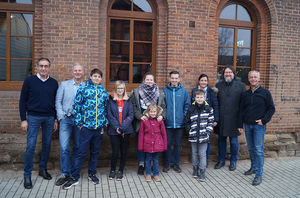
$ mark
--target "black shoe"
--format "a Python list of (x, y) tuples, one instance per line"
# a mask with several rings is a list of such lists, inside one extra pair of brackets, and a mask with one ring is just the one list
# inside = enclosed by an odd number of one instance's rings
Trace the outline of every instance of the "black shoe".
[(192, 174), (194, 178), (197, 178), (198, 176), (198, 166), (193, 166), (193, 174)]
[(244, 175), (249, 175), (257, 173), (256, 172), (256, 170), (252, 169), (247, 170), (249, 171), (244, 172)]
[(24, 185), (25, 189), (31, 189), (33, 187), (32, 184), (31, 177), (30, 176), (28, 177), (24, 176)]
[(77, 185), (79, 182), (79, 180), (77, 179), (75, 179), (71, 177), (69, 177), (69, 180), (63, 185), (63, 189), (66, 190), (67, 190), (73, 186)]
[(166, 173), (169, 173), (167, 172), (171, 169), (170, 168), (169, 166), (164, 166), (162, 171)]
[(39, 176), (40, 176), (47, 180), (51, 180), (52, 179), (51, 175), (47, 172), (47, 169), (43, 169), (45, 170), (40, 170), (39, 172)]
[(215, 165), (215, 169), (219, 169), (225, 165), (225, 162), (219, 162)]
[(252, 183), (253, 186), (257, 186), (257, 185), (261, 184), (262, 180), (262, 177), (255, 177)]
[(182, 172), (181, 171), (181, 169), (178, 164), (174, 164), (173, 168), (175, 172), (176, 171), (178, 173)]
[(236, 163), (232, 162), (230, 162), (229, 171), (234, 171), (236, 168)]
[(58, 179), (55, 183), (56, 186), (60, 186), (67, 182), (69, 180), (70, 176), (68, 175), (63, 175), (59, 178)]
[(95, 185), (98, 184), (99, 184), (99, 179), (95, 176), (97, 175), (91, 174), (89, 174), (88, 177), (88, 179), (92, 181)]
[(205, 176), (205, 169), (201, 169), (203, 170), (200, 170), (200, 174), (198, 180), (201, 182), (205, 182), (206, 177)]
[(144, 168), (145, 170), (144, 166), (140, 165), (138, 169), (138, 175), (144, 175)]
[(117, 174), (117, 178), (116, 176), (117, 180), (118, 181), (122, 181), (123, 177), (123, 171), (119, 170)]
[(116, 175), (115, 171), (111, 170), (109, 174), (109, 178), (111, 181), (114, 177), (115, 179), (115, 173)]

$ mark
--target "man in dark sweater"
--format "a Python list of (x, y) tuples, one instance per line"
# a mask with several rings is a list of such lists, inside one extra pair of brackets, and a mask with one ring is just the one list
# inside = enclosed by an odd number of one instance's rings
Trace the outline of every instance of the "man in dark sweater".
[(265, 126), (271, 119), (275, 111), (275, 108), (271, 94), (269, 91), (260, 86), (259, 82), (260, 80), (260, 73), (254, 70), (249, 72), (248, 77), (250, 84), (250, 89), (243, 93), (241, 98), (239, 131), (243, 133), (243, 124), (244, 122), (245, 132), (251, 163), (251, 168), (243, 174), (247, 175), (256, 174), (254, 179), (251, 185), (259, 185), (262, 181), (262, 177), (264, 161), (264, 144)]
[(39, 175), (45, 179), (50, 180), (52, 179), (51, 175), (47, 172), (47, 163), (49, 156), (53, 130), (57, 130), (57, 123), (55, 109), (55, 102), (56, 92), (58, 88), (58, 84), (56, 80), (50, 77), (48, 74), (50, 67), (50, 62), (48, 58), (41, 58), (37, 60), (37, 65), (36, 65), (38, 73), (25, 79), (20, 96), (19, 107), (21, 122), (21, 127), (23, 131), (27, 132), (27, 145), (24, 160), (24, 187), (27, 189), (32, 189), (31, 174), (33, 166), (33, 161), (37, 138), (40, 127), (42, 127), (42, 148), (39, 165)]

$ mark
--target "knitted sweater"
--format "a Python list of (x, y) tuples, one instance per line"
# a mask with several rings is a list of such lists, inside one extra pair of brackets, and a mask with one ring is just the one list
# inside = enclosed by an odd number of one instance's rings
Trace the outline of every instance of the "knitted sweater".
[(58, 84), (56, 80), (50, 77), (44, 82), (39, 79), (36, 75), (26, 78), (23, 84), (19, 104), (19, 108), (21, 120), (22, 121), (26, 120), (26, 111), (28, 115), (41, 116), (52, 116), (56, 117), (55, 106), (55, 101), (56, 93), (58, 88)]

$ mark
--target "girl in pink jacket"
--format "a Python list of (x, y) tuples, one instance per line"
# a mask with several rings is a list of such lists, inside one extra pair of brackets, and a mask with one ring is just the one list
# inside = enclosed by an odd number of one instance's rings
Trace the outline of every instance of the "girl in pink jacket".
[(138, 150), (142, 151), (146, 153), (146, 158), (145, 162), (146, 168), (146, 181), (149, 182), (151, 181), (151, 169), (153, 165), (153, 177), (156, 182), (160, 182), (159, 171), (159, 152), (167, 151), (167, 138), (166, 133), (165, 126), (163, 121), (157, 121), (157, 117), (161, 114), (162, 110), (161, 108), (154, 104), (150, 104), (147, 109), (144, 113), (149, 118), (146, 120), (142, 120), (139, 132), (138, 146)]

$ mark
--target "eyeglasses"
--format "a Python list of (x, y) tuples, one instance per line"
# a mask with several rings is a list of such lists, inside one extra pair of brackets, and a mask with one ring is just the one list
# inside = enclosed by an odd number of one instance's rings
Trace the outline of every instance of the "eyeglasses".
[(117, 88), (117, 90), (123, 90), (125, 88)]
[(39, 65), (39, 67), (45, 68), (49, 68), (49, 65)]
[(229, 72), (223, 72), (226, 74), (230, 74), (234, 72), (231, 71)]

